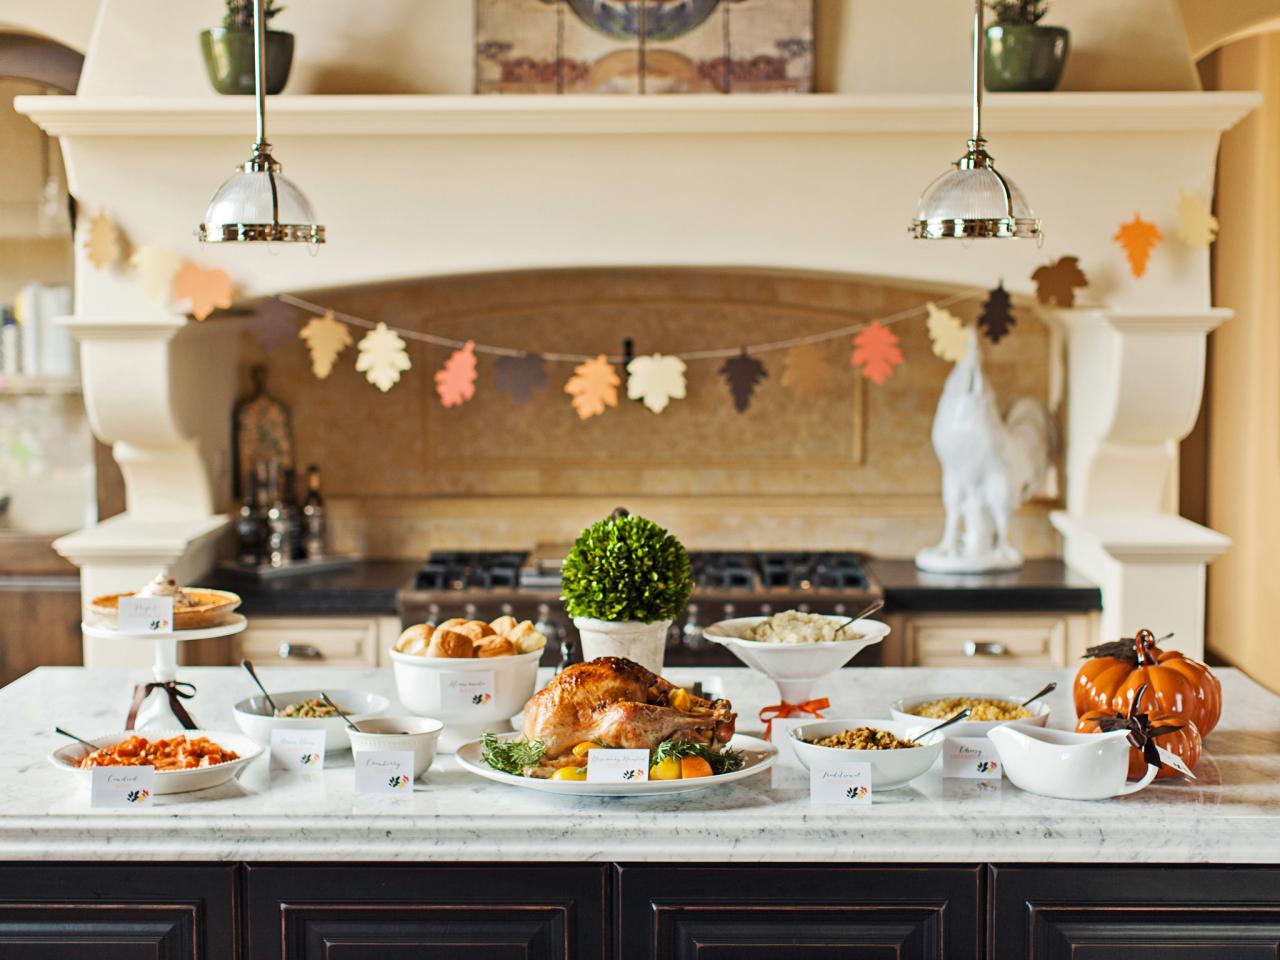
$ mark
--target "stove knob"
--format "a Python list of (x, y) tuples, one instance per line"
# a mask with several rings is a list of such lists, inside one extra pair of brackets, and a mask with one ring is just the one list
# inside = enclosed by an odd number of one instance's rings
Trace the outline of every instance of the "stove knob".
[(847, 616), (847, 609), (845, 603), (836, 603), (833, 608), (834, 615), (841, 616)]
[(477, 609), (475, 603), (468, 603), (464, 605), (464, 617), (469, 620), (475, 620)]
[(736, 617), (736, 606), (732, 603), (725, 603), (723, 606), (723, 619), (731, 619)]
[(810, 613), (810, 605), (806, 603), (802, 603), (797, 606), (797, 610), (802, 613)]
[(760, 610), (761, 615), (767, 617), (772, 615), (773, 611), (772, 605), (768, 603), (761, 603)]
[(703, 634), (703, 629), (698, 623), (698, 608), (696, 604), (689, 604), (687, 612), (687, 618), (682, 631), (684, 645), (691, 650), (699, 650), (705, 648), (706, 644)]
[(500, 606), (500, 613), (504, 616), (512, 616), (514, 609), (511, 603), (502, 603)]
[(429, 604), (426, 623), (434, 626), (438, 624), (440, 620), (440, 610), (439, 605), (435, 603)]

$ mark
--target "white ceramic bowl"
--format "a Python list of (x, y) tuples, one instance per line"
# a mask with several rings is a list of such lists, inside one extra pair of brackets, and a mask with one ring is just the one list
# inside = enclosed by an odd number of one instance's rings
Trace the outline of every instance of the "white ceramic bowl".
[(358, 721), (359, 732), (344, 728), (353, 752), (411, 750), (414, 755), (414, 779), (420, 779), (431, 765), (436, 753), (437, 742), (444, 727), (441, 721), (428, 717), (377, 717)]
[(916, 721), (907, 722), (878, 718), (874, 719), (844, 719), (816, 721), (792, 727), (789, 732), (793, 742), (795, 753), (807, 769), (814, 763), (843, 763), (866, 762), (871, 764), (872, 787), (874, 791), (890, 790), (904, 786), (927, 771), (939, 756), (945, 738), (943, 731), (928, 735), (918, 747), (893, 750), (855, 750), (814, 745), (804, 741), (822, 738), (860, 727), (871, 727), (888, 732), (906, 740), (930, 726)]
[[(932, 725), (942, 722), (945, 718), (936, 719), (914, 715), (911, 711), (916, 706), (934, 701), (959, 697), (1020, 703), (1030, 695), (962, 692), (918, 695), (899, 699), (890, 706), (893, 719), (919, 724)], [(965, 720), (948, 727), (944, 732), (948, 737), (986, 737), (992, 729), (1005, 723), (1018, 722), (1044, 727), (1050, 716), (1050, 710), (1045, 700), (1041, 699), (1026, 708), (1032, 716), (1015, 721), (983, 721)]]
[[(408, 654), (390, 650), (398, 698), (411, 713), (440, 720), (445, 726), (440, 739), (440, 750), (450, 753), (463, 744), (479, 738), (484, 731), (503, 732), (511, 729), (510, 719), (521, 712), (536, 688), (538, 662), (543, 650), (510, 656), (483, 658), (442, 658)], [(460, 675), (489, 671), (493, 673), (493, 689), (491, 699), (479, 704), (466, 703), (445, 708), (443, 697), (446, 683)]]
[[(876, 620), (861, 620), (844, 631), (853, 634), (848, 640), (798, 644), (782, 644), (743, 639), (746, 631), (763, 622), (768, 617), (756, 616), (724, 620), (708, 626), (704, 632), (705, 639), (730, 649), (744, 663), (774, 680), (786, 702), (799, 703), (806, 699), (816, 681), (841, 668), (863, 649), (882, 640), (891, 631), (888, 625)], [(826, 618), (838, 623), (846, 622), (848, 617), (832, 615)]]
[[(272, 729), (299, 730), (325, 730), (325, 755), (349, 750), (349, 742), (345, 735), (346, 725), (342, 717), (306, 718), (274, 717), (265, 697), (259, 695), (239, 702), (232, 708), (236, 722), (243, 732), (265, 746), (269, 745)], [(390, 706), (389, 698), (376, 694), (342, 689), (325, 689), (325, 693), (356, 722), (384, 713)], [(320, 698), (321, 690), (272, 692), (272, 699), (281, 709), (292, 703)]]
[[(220, 785), (240, 775), (244, 768), (263, 752), (263, 748), (251, 738), (240, 734), (200, 730), (169, 729), (165, 730), (124, 731), (86, 738), (97, 747), (110, 746), (136, 734), (149, 740), (166, 739), (182, 734), (190, 739), (205, 737), (223, 748), (238, 753), (239, 759), (215, 765), (187, 770), (157, 771), (154, 778), (154, 792), (156, 796), (189, 792)], [(54, 766), (75, 774), (87, 785), (92, 776), (92, 768), (75, 767), (75, 762), (89, 753), (88, 749), (79, 743), (70, 743), (51, 752), (48, 758)]]

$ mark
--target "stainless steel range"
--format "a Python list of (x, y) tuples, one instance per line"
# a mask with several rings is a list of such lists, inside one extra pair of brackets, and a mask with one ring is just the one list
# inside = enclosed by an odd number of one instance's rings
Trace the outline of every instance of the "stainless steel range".
[[(729, 617), (768, 614), (791, 608), (822, 613), (852, 613), (882, 594), (881, 586), (868, 575), (861, 555), (850, 552), (715, 551), (690, 553), (694, 590), (685, 614), (673, 624), (668, 636), (667, 662), (675, 664), (737, 664), (735, 657), (703, 638), (704, 626)], [(577, 633), (560, 602), (560, 567), (568, 546), (551, 546), (528, 552), (433, 551), (410, 584), (398, 593), (402, 623), (438, 622), (454, 616), (490, 620), (505, 614), (535, 621), (549, 640), (546, 663), (555, 664), (576, 658)], [(878, 648), (871, 648), (858, 663), (876, 664)]]

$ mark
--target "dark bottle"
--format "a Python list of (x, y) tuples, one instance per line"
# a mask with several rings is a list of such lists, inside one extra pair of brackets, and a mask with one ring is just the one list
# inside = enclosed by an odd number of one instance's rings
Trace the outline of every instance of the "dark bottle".
[(238, 513), (236, 523), (237, 545), (237, 558), (239, 563), (245, 566), (256, 566), (260, 561), (263, 548), (262, 526), (255, 511), (256, 489), (256, 477), (250, 475)]
[(267, 486), (270, 492), (269, 506), (266, 513), (268, 535), (266, 560), (273, 568), (289, 565), (293, 560), (289, 535), (289, 524), (288, 513), (283, 497), (283, 488), (279, 463), (271, 460), (267, 468)]
[(327, 524), (325, 507), (321, 491), (321, 481), (319, 467), (313, 463), (307, 467), (307, 493), (302, 509), (304, 552), (305, 558), (313, 560), (323, 558), (326, 554)]
[(297, 499), (297, 478), (294, 468), (286, 468), (283, 473), (281, 500), (284, 508), (287, 527), (288, 547), (290, 559), (303, 559), (305, 555), (303, 518), (301, 509)]

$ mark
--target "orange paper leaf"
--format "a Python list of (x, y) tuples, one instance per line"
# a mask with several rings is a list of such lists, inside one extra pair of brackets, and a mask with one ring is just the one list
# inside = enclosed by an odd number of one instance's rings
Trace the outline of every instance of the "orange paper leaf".
[(232, 287), (230, 279), (226, 272), (220, 269), (204, 269), (189, 261), (183, 261), (173, 278), (172, 296), (175, 301), (189, 301), (189, 311), (198, 322), (204, 320), (217, 308), (226, 309), (232, 305)]
[(878, 385), (882, 385), (892, 374), (895, 367), (904, 362), (904, 357), (898, 345), (900, 340), (891, 330), (882, 326), (878, 320), (873, 320), (870, 324), (853, 337), (854, 350), (851, 356), (851, 364), (861, 368), (863, 375)]
[(310, 352), (313, 372), (318, 379), (326, 379), (331, 373), (337, 358), (345, 348), (352, 345), (353, 339), (348, 327), (335, 318), (332, 310), (327, 310), (322, 317), (314, 317), (299, 331), (298, 336), (306, 342)]
[(1164, 240), (1163, 235), (1155, 224), (1142, 219), (1139, 213), (1135, 212), (1134, 219), (1120, 227), (1113, 238), (1124, 250), (1134, 277), (1142, 277), (1145, 273), (1151, 252)]
[(604, 413), (606, 406), (616, 406), (618, 401), (618, 391), (621, 381), (617, 373), (604, 354), (586, 361), (576, 367), (573, 375), (565, 385), (564, 391), (573, 397), (572, 404), (581, 420)]
[(437, 392), (441, 400), (442, 405), (446, 407), (459, 406), (474, 396), (477, 371), (477, 361), (474, 351), (474, 341), (467, 341), (465, 345), (451, 354), (441, 369), (436, 372), (434, 378)]

